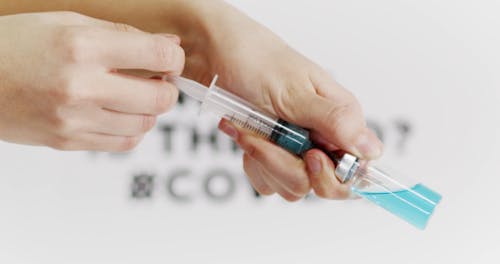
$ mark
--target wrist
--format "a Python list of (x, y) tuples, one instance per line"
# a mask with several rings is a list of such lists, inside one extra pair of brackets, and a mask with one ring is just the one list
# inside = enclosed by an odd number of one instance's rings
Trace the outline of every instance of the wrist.
[(172, 33), (178, 35), (181, 39), (181, 45), (185, 52), (186, 58), (186, 63), (183, 75), (189, 78), (198, 79), (195, 72), (200, 71), (200, 67), (193, 67), (193, 65), (204, 65), (201, 67), (208, 67), (209, 60), (207, 56), (212, 37), (212, 30), (216, 16), (214, 11), (221, 8), (217, 6), (224, 6), (225, 2), (217, 1), (195, 0), (163, 0), (160, 6), (161, 18), (158, 24), (160, 28), (157, 31)]
[[(237, 50), (257, 39), (261, 39), (277, 38), (274, 34), (232, 6), (223, 1), (217, 0), (205, 1), (207, 0), (169, 0), (170, 5), (169, 10), (165, 15), (170, 17), (166, 22), (174, 26), (172, 33), (178, 34), (182, 40), (181, 44), (185, 51), (186, 55), (186, 64), (184, 75), (198, 80), (207, 82), (206, 78), (211, 78), (214, 76), (203, 76), (200, 80), (199, 71), (208, 72), (211, 74), (220, 73), (214, 63), (220, 57), (232, 51)], [(175, 12), (174, 18), (167, 13)], [(199, 67), (210, 67), (213, 69), (202, 69)]]
[(221, 46), (222, 43), (235, 42), (239, 40), (238, 36), (247, 35), (252, 35), (264, 32), (269, 33), (269, 30), (259, 24), (242, 12), (224, 1), (218, 0), (213, 0), (209, 1), (203, 0), (191, 0), (185, 1), (179, 0), (185, 4), (190, 16), (194, 20), (189, 29), (195, 29), (194, 33), (198, 39), (203, 40), (202, 45), (206, 46), (209, 45)]

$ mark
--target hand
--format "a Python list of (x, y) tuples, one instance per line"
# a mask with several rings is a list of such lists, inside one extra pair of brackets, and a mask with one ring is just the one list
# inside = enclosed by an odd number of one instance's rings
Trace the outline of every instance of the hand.
[(165, 81), (149, 79), (119, 73), (117, 69), (141, 69), (178, 75), (182, 72), (184, 64), (184, 54), (179, 45), (179, 38), (172, 35), (146, 33), (127, 25), (104, 21), (69, 12), (23, 14), (0, 17), (0, 91), (0, 139), (22, 144), (44, 145), (63, 150), (127, 151), (136, 146), (146, 132), (155, 125), (156, 116), (169, 110), (177, 100), (178, 92), (173, 85)]
[[(354, 96), (338, 84), (321, 68), (295, 51), (269, 31), (233, 9), (216, 7), (221, 10), (216, 19), (204, 18), (207, 38), (203, 48), (190, 47), (187, 56), (186, 74), (190, 77), (206, 83), (216, 74), (220, 75), (218, 85), (246, 99), (267, 112), (274, 114), (289, 122), (313, 130), (313, 139), (328, 149), (342, 149), (363, 158), (370, 159), (378, 157), (382, 150), (382, 145), (373, 132), (366, 127), (361, 108)], [(339, 183), (334, 174), (334, 164), (323, 152), (316, 149), (308, 151), (303, 160), (264, 140), (247, 133), (229, 122), (222, 121), (219, 126), (221, 130), (232, 137), (245, 152), (243, 158), (245, 171), (255, 189), (262, 194), (267, 195), (277, 192), (288, 201), (296, 201), (309, 192), (312, 187), (318, 196), (333, 199), (346, 198), (350, 196), (349, 188)]]

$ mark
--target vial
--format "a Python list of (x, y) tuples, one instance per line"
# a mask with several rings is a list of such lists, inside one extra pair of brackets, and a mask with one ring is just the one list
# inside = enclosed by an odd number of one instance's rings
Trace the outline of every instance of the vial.
[(440, 195), (423, 184), (404, 176), (397, 176), (393, 173), (389, 174), (387, 170), (384, 170), (374, 166), (373, 162), (362, 160), (345, 152), (340, 158), (336, 158), (337, 162), (335, 172), (338, 179), (343, 183), (349, 185), (352, 191), (356, 194), (372, 202), (420, 229), (424, 229), (433, 213), (436, 206), (441, 201), (441, 195)]

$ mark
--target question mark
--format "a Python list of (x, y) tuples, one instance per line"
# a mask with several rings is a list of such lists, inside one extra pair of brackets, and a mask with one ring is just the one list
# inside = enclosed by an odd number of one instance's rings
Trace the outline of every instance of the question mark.
[(411, 125), (409, 121), (402, 119), (397, 119), (399, 120), (395, 120), (395, 125), (399, 135), (400, 135), (400, 139), (397, 142), (397, 148), (400, 154), (404, 153), (408, 139), (411, 134), (412, 128), (411, 130)]

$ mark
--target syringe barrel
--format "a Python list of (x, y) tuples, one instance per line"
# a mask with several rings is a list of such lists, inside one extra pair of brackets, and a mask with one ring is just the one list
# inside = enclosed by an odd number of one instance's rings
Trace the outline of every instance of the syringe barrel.
[(257, 135), (267, 139), (275, 143), (296, 155), (301, 155), (313, 147), (312, 143), (309, 138), (309, 131), (300, 127), (291, 124), (269, 113), (264, 113), (252, 104), (227, 91), (212, 84), (204, 99), (201, 107), (203, 112), (211, 112), (220, 118), (224, 118), (245, 129)]
[(358, 159), (350, 154), (345, 154), (338, 163), (336, 170), (336, 176), (344, 183), (349, 185), (353, 192), (383, 208), (411, 224), (420, 229), (424, 229), (437, 204), (442, 199), (440, 195), (424, 185), (411, 178), (387, 169), (374, 166), (374, 162), (370, 162)]

